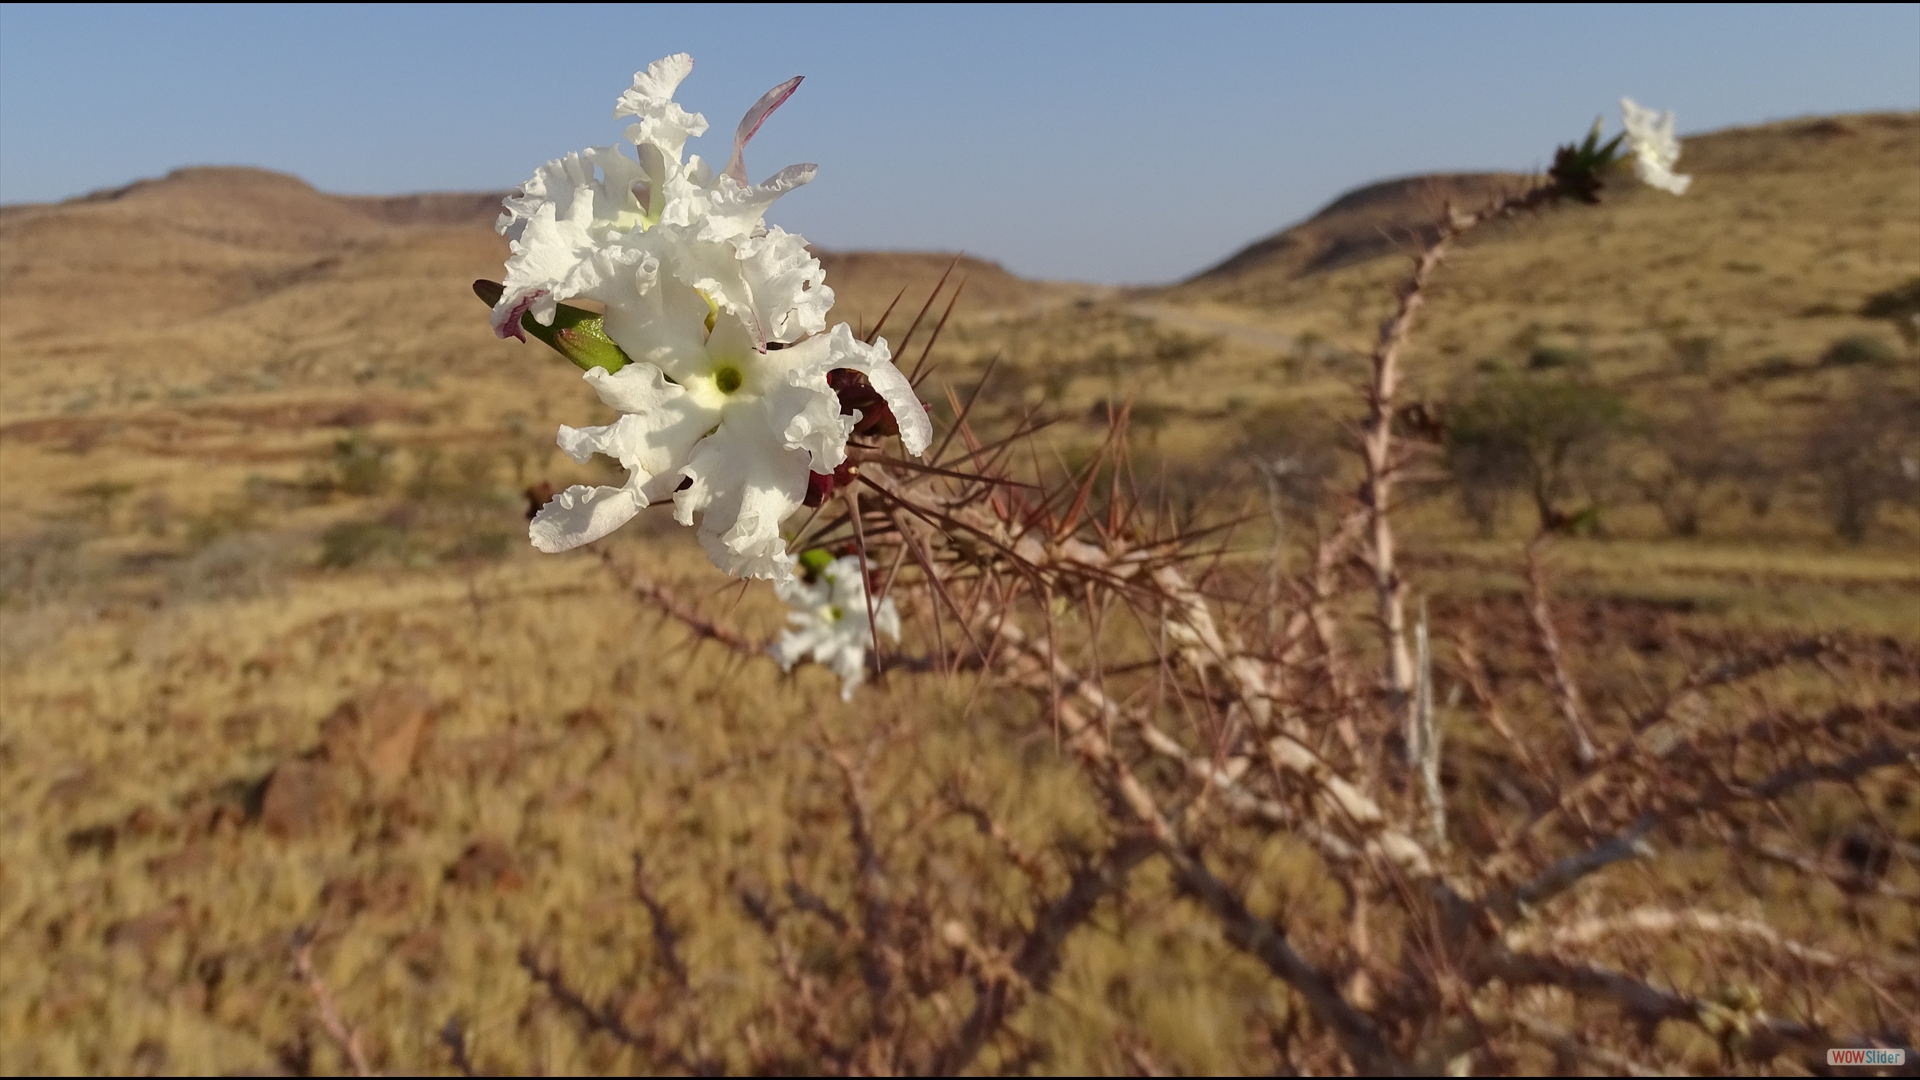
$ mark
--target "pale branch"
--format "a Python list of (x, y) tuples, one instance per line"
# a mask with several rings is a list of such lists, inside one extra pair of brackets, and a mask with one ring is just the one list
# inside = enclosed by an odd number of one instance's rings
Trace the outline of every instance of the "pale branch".
[(1642, 1077), (1657, 1077), (1677, 1075), (1634, 1060), (1575, 1034), (1567, 1029), (1540, 1018), (1514, 1013), (1505, 1017), (1511, 1024), (1558, 1054), (1570, 1058), (1589, 1061), (1615, 1075)]
[(1536, 633), (1536, 643), (1549, 668), (1549, 680), (1554, 702), (1574, 742), (1576, 760), (1585, 768), (1595, 761), (1597, 754), (1586, 720), (1578, 686), (1569, 673), (1557, 631), (1550, 612), (1548, 587), (1540, 555), (1549, 535), (1543, 531), (1526, 548), (1526, 564), (1528, 587), (1528, 612)]
[(314, 999), (320, 1024), (358, 1076), (367, 1077), (379, 1075), (369, 1065), (361, 1045), (360, 1031), (344, 1021), (328, 988), (313, 966), (312, 959), (313, 942), (309, 933), (303, 931), (295, 935), (293, 960), (296, 976), (303, 982)]
[(1711, 911), (1645, 906), (1615, 915), (1586, 917), (1564, 926), (1547, 929), (1525, 926), (1508, 935), (1508, 945), (1521, 950), (1537, 944), (1551, 948), (1584, 947), (1621, 933), (1681, 933), (1692, 931), (1726, 937), (1743, 937), (1761, 941), (1784, 954), (1817, 966), (1836, 967), (1851, 962), (1829, 951), (1789, 939), (1763, 920), (1733, 916)]

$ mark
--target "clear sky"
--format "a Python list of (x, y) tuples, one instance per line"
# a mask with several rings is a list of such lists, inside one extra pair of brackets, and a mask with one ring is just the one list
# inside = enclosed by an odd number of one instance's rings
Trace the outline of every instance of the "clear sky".
[(620, 138), (610, 106), (638, 67), (681, 50), (699, 62), (679, 99), (713, 123), (695, 150), (724, 163), (738, 116), (764, 89), (796, 73), (808, 81), (762, 131), (747, 157), (754, 180), (799, 160), (819, 163), (819, 179), (781, 201), (771, 218), (827, 248), (965, 249), (1027, 275), (1137, 284), (1182, 278), (1366, 181), (1431, 170), (1536, 169), (1603, 111), (1617, 129), (1619, 96), (1678, 111), (1682, 133), (1809, 114), (1920, 107), (1920, 6), (1003, 8), (651, 5), (613, 8), (447, 5), (428, 7), (82, 7), (0, 4), (0, 202), (50, 201), (195, 164), (250, 164), (293, 173), (330, 192), (371, 193), (512, 188), (551, 156)]

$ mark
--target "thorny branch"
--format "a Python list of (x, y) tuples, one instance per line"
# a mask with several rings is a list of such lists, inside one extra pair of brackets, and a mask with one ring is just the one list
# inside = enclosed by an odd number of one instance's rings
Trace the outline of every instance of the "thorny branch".
[(378, 1075), (369, 1065), (361, 1045), (359, 1030), (344, 1021), (328, 988), (315, 969), (312, 962), (313, 941), (309, 933), (296, 934), (293, 958), (296, 976), (303, 982), (314, 999), (322, 1027), (354, 1070), (356, 1076), (367, 1077)]
[[(865, 776), (871, 763), (829, 749), (842, 781), (857, 911), (845, 916), (793, 879), (786, 890), (795, 910), (815, 913), (854, 949), (871, 1006), (865, 1034), (850, 1034), (778, 932), (780, 917), (763, 897), (741, 896), (771, 940), (805, 1043), (834, 1068), (964, 1070), (1052, 980), (1072, 936), (1105, 897), (1126, 893), (1135, 866), (1154, 858), (1239, 948), (1287, 986), (1356, 1072), (1407, 1072), (1453, 1058), (1462, 1021), (1471, 1047), (1526, 1041), (1621, 1072), (1653, 1068), (1510, 1005), (1523, 987), (1556, 987), (1581, 998), (1609, 1000), (1639, 1020), (1695, 1023), (1751, 1062), (1834, 1038), (1819, 1026), (1686, 996), (1580, 956), (1624, 935), (1701, 934), (1847, 975), (1841, 951), (1783, 936), (1761, 920), (1684, 905), (1611, 910), (1590, 891), (1572, 922), (1556, 922), (1570, 904), (1550, 905), (1616, 863), (1649, 854), (1656, 833), (1821, 783), (1857, 784), (1878, 769), (1916, 765), (1915, 702), (1825, 718), (1780, 717), (1706, 738), (1694, 718), (1712, 694), (1833, 647), (1812, 638), (1689, 676), (1660, 706), (1613, 727), (1583, 699), (1552, 620), (1539, 541), (1527, 549), (1528, 613), (1551, 701), (1585, 771), (1572, 777), (1528, 743), (1530, 715), (1508, 715), (1470, 634), (1455, 634), (1464, 682), (1541, 807), (1520, 828), (1474, 824), (1487, 841), (1449, 848), (1437, 733), (1413, 727), (1416, 678), (1391, 515), (1394, 485), (1405, 465), (1392, 428), (1406, 345), (1433, 275), (1455, 241), (1479, 224), (1538, 208), (1560, 196), (1543, 184), (1467, 213), (1451, 209), (1420, 253), (1376, 344), (1361, 441), (1366, 477), (1359, 502), (1320, 542), (1294, 585), (1295, 609), (1249, 611), (1234, 582), (1213, 577), (1193, 535), (1158, 536), (1121, 490), (1123, 409), (1094, 458), (1051, 486), (1008, 475), (1011, 440), (981, 440), (968, 420), (981, 392), (950, 396), (955, 418), (928, 467), (863, 450), (857, 481), (874, 499), (845, 498), (811, 542), (859, 544), (904, 603), (924, 603), (935, 636), (933, 656), (889, 658), (900, 671), (977, 672), (970, 705), (988, 684), (1021, 690), (1098, 792), (1117, 840), (1048, 898), (1048, 871), (986, 812), (948, 794), (942, 812), (965, 813), (1040, 895), (1022, 933), (914, 913), (882, 863)], [(1298, 949), (1286, 914), (1264, 916), (1214, 867), (1230, 853), (1215, 840), (1228, 828), (1287, 837), (1307, 847), (1351, 901), (1355, 956), (1369, 952), (1369, 909), (1386, 904), (1422, 943), (1378, 988), (1352, 993)], [(1385, 701), (1354, 690), (1339, 586), (1356, 550), (1370, 575)], [(704, 638), (756, 653), (760, 650), (601, 554), (625, 585)], [(1825, 746), (1745, 783), (1729, 772), (1740, 747), (1813, 739)], [(1149, 656), (1110, 662), (1097, 634), (1108, 606), (1133, 611)], [(948, 975), (972, 985), (971, 1007), (955, 1013), (911, 943), (934, 937), (953, 949)], [(625, 1042), (639, 1038), (526, 956), (521, 963), (588, 1024)], [(904, 1048), (912, 996), (931, 994), (946, 1025), (920, 1057)], [(1403, 731), (1420, 782), (1375, 766), (1383, 730)], [(1084, 606), (1091, 660), (1070, 661), (1059, 599)], [(644, 891), (663, 965), (684, 985), (670, 926)], [(1618, 792), (1626, 809), (1589, 816), (1591, 799), (1611, 778), (1639, 782)], [(1730, 848), (1824, 874), (1812, 859), (1760, 848), (1745, 836)], [(1258, 594), (1276, 605), (1281, 590), (1271, 580)], [(1111, 489), (1103, 509), (1094, 497), (1104, 474)], [(984, 943), (1017, 941), (1005, 954)]]

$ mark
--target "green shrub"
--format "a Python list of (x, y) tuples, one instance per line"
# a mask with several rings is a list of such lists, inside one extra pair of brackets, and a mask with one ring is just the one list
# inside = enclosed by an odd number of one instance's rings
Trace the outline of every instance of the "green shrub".
[(1670, 344), (1677, 367), (1684, 374), (1699, 375), (1707, 373), (1719, 345), (1718, 339), (1709, 335), (1696, 335), (1673, 340)]
[(1581, 371), (1591, 368), (1591, 359), (1585, 352), (1577, 348), (1542, 345), (1532, 349), (1528, 359), (1528, 369), (1535, 371), (1550, 371), (1554, 370)]
[(1591, 514), (1595, 507), (1568, 513), (1559, 507), (1582, 477), (1593, 475), (1601, 453), (1628, 426), (1625, 400), (1611, 390), (1583, 380), (1563, 378), (1546, 379), (1507, 375), (1487, 379), (1447, 409), (1446, 460), (1468, 514), (1487, 532), (1491, 532), (1509, 495), (1522, 490), (1532, 497), (1541, 529), (1557, 528)]
[(327, 568), (349, 568), (382, 554), (396, 553), (403, 547), (405, 536), (399, 529), (380, 521), (346, 521), (328, 528), (322, 536), (320, 566)]
[(392, 447), (372, 440), (363, 433), (358, 432), (335, 442), (333, 455), (334, 483), (339, 490), (354, 496), (376, 495), (386, 490), (392, 481)]
[(1899, 352), (1879, 337), (1859, 333), (1835, 341), (1821, 356), (1821, 363), (1826, 366), (1838, 367), (1867, 365), (1872, 366), (1887, 366), (1899, 361)]

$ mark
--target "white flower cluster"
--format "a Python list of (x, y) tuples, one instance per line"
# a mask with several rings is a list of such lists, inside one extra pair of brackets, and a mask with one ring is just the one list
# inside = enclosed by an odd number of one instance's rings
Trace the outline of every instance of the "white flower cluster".
[(596, 147), (549, 162), (508, 201), (496, 227), (512, 240), (503, 294), (491, 316), (497, 334), (523, 338), (522, 316), (551, 326), (559, 301), (582, 296), (606, 305), (605, 331), (633, 361), (615, 371), (594, 367), (584, 376), (604, 401), (622, 414), (614, 424), (589, 428), (560, 427), (558, 445), (581, 463), (597, 452), (618, 460), (630, 473), (624, 486), (570, 486), (539, 511), (529, 528), (532, 542), (544, 552), (564, 551), (605, 536), (654, 501), (672, 497), (677, 521), (693, 526), (714, 564), (733, 576), (791, 579), (793, 563), (779, 525), (806, 500), (809, 472), (829, 475), (846, 460), (847, 442), (863, 412), (842, 406), (841, 388), (857, 385), (870, 410), (884, 406), (909, 453), (922, 454), (932, 434), (927, 414), (881, 340), (863, 343), (843, 323), (825, 332), (833, 295), (802, 237), (763, 223), (764, 211), (782, 194), (814, 178), (815, 165), (792, 165), (756, 186), (746, 182), (743, 149), (763, 121), (798, 88), (798, 77), (772, 89), (749, 110), (736, 130), (731, 159), (718, 174), (698, 156), (682, 157), (686, 140), (707, 131), (707, 121), (672, 100), (694, 61), (680, 53), (649, 65), (618, 100), (614, 116), (636, 118), (624, 133), (637, 152), (631, 158), (617, 146)]
[(1626, 138), (1633, 153), (1633, 166), (1636, 176), (1649, 185), (1679, 196), (1686, 191), (1691, 181), (1691, 176), (1676, 174), (1672, 170), (1682, 150), (1674, 130), (1675, 114), (1669, 110), (1663, 114), (1640, 106), (1624, 96), (1621, 101)]
[(859, 555), (846, 555), (827, 565), (812, 582), (796, 577), (776, 586), (779, 595), (792, 609), (787, 616), (792, 627), (768, 650), (785, 671), (810, 654), (813, 660), (828, 666), (843, 680), (842, 699), (849, 701), (866, 674), (866, 652), (875, 644), (875, 629), (899, 641), (900, 620), (891, 597), (883, 598), (874, 608), (870, 624), (864, 563)]

